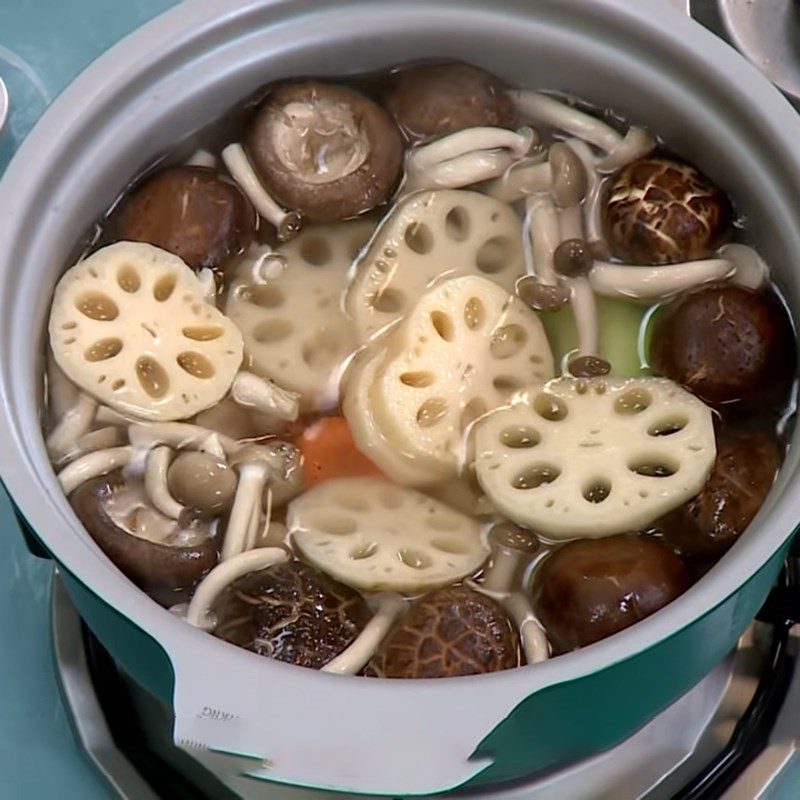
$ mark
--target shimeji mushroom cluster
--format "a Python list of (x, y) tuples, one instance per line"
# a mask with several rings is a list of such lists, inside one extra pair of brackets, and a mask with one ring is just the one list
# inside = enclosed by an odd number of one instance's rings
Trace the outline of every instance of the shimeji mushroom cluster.
[[(149, 175), (124, 198), (110, 219), (117, 240), (77, 263), (58, 281), (50, 317), (49, 401), (55, 420), (46, 442), (62, 488), (91, 534), (127, 575), (165, 603), (196, 627), (272, 655), (269, 632), (321, 605), (314, 599), (331, 592), (325, 659), (297, 658), (330, 672), (416, 677), (477, 669), (468, 646), (436, 637), (435, 617), (469, 607), (495, 633), (482, 639), (498, 668), (545, 660), (570, 638), (550, 640), (534, 609), (530, 587), (554, 547), (565, 541), (612, 537), (620, 554), (637, 548), (619, 535), (642, 528), (698, 495), (715, 466), (716, 445), (710, 407), (667, 378), (620, 377), (601, 346), (601, 297), (650, 305), (711, 283), (756, 290), (768, 281), (768, 269), (753, 248), (724, 241), (732, 213), (726, 195), (693, 167), (659, 155), (656, 138), (635, 124), (623, 132), (567, 99), (528, 90), (512, 90), (481, 68), (449, 63), (416, 66), (393, 73), (383, 97), (312, 79), (269, 85), (240, 140)], [(382, 477), (340, 477), (309, 488), (298, 448), (280, 438), (288, 424), (342, 412), (358, 450), (379, 468)], [(574, 320), (578, 347), (565, 357), (560, 378), (542, 319), (568, 307)], [(237, 613), (248, 606), (263, 629), (243, 630)], [(738, 396), (712, 385), (709, 403)], [(681, 570), (667, 563), (663, 571), (683, 587)], [(433, 655), (424, 665), (418, 657), (424, 643)]]

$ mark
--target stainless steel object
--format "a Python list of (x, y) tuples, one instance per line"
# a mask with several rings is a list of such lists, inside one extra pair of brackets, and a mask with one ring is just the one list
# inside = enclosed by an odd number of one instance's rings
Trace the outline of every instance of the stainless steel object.
[(51, 591), (51, 628), (54, 658), (63, 702), (71, 720), (75, 736), (91, 761), (113, 790), (121, 797), (139, 800), (158, 800), (158, 797), (130, 764), (114, 743), (90, 679), (81, 631), (81, 621), (55, 571)]
[(0, 134), (2, 134), (8, 115), (9, 101), (7, 89), (1, 77), (0, 80)]

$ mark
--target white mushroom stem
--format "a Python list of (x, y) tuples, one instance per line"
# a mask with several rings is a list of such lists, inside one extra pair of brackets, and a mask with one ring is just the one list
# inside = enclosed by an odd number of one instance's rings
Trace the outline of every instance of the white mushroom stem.
[(241, 445), (232, 438), (204, 427), (188, 423), (172, 422), (148, 424), (131, 424), (128, 428), (128, 435), (131, 445), (136, 448), (148, 450), (160, 444), (166, 445), (175, 449), (191, 449), (198, 450), (209, 446), (209, 442), (218, 442), (225, 454), (229, 456), (241, 449)]
[(282, 420), (295, 421), (299, 414), (299, 394), (283, 389), (271, 381), (246, 371), (241, 371), (235, 376), (231, 389), (231, 396), (238, 405), (254, 409)]
[(521, 559), (526, 557), (519, 552), (507, 547), (499, 546), (492, 549), (492, 558), (490, 566), (485, 570), (481, 584), (474, 584), (489, 595), (503, 595), (507, 594), (520, 567)]
[(144, 482), (146, 494), (156, 509), (168, 517), (177, 520), (185, 508), (173, 498), (169, 490), (167, 478), (168, 469), (172, 459), (172, 452), (170, 448), (165, 446), (159, 446), (152, 449), (147, 456)]
[(78, 399), (80, 391), (76, 385), (69, 379), (57, 363), (49, 347), (46, 358), (47, 397), (50, 411), (54, 419), (62, 419), (75, 404)]
[(519, 632), (522, 648), (528, 664), (535, 664), (549, 659), (551, 651), (545, 631), (535, 616), (530, 601), (523, 593), (513, 593), (506, 596), (501, 602), (505, 610), (513, 620)]
[(196, 627), (209, 631), (216, 626), (209, 613), (210, 608), (221, 592), (231, 583), (244, 575), (288, 561), (288, 554), (283, 548), (259, 548), (242, 553), (215, 566), (197, 587), (186, 612), (186, 621)]
[(262, 184), (251, 164), (242, 146), (238, 142), (227, 146), (221, 153), (222, 159), (234, 180), (250, 200), (257, 211), (262, 217), (274, 225), (280, 239), (288, 238), (299, 229), (300, 219), (296, 211), (285, 211), (268, 193)]
[(217, 160), (215, 156), (209, 152), (203, 149), (197, 149), (185, 163), (186, 166), (197, 166), (215, 169), (217, 165)]
[(378, 610), (355, 640), (341, 653), (322, 667), (320, 671), (341, 674), (357, 674), (369, 661), (397, 618), (403, 613), (407, 605), (403, 598), (395, 596), (380, 598)]
[(64, 468), (57, 476), (64, 494), (69, 495), (82, 484), (88, 480), (108, 473), (116, 469), (127, 465), (132, 459), (135, 452), (133, 447), (125, 446), (92, 452), (77, 459)]
[(95, 417), (95, 423), (105, 425), (119, 425), (126, 426), (136, 421), (124, 415), (114, 409), (104, 405), (100, 405), (97, 410)]
[(265, 464), (258, 462), (241, 465), (239, 472), (239, 478), (236, 493), (230, 515), (221, 552), (221, 561), (225, 561), (247, 550), (248, 541), (251, 537), (254, 513), (260, 513), (260, 509), (262, 497), (268, 476), (269, 469)]
[(583, 213), (581, 205), (575, 205), (560, 209), (560, 230), (562, 241), (569, 239), (584, 239)]
[(206, 302), (216, 305), (217, 290), (215, 278), (211, 269), (207, 268), (202, 268), (197, 274), (197, 278), (202, 288), (202, 292)]
[[(543, 628), (536, 618), (529, 600), (525, 595), (519, 592), (510, 592), (511, 579), (505, 585), (489, 580), (489, 585), (496, 585), (497, 589), (487, 588), (487, 580), (491, 578), (497, 564), (496, 560), (488, 570), (481, 583), (470, 580), (465, 581), (467, 586), (477, 592), (497, 601), (511, 618), (519, 632), (522, 648), (528, 664), (537, 663), (548, 659), (550, 655), (550, 646)], [(505, 568), (501, 563), (501, 571)], [(512, 577), (513, 573), (507, 577)]]
[(508, 94), (522, 117), (530, 124), (545, 125), (556, 128), (586, 141), (602, 150), (610, 153), (622, 142), (623, 137), (609, 125), (594, 117), (552, 97), (537, 92), (525, 90), (509, 90)]
[(226, 452), (220, 441), (220, 434), (216, 432), (212, 433), (198, 445), (197, 449), (199, 452), (206, 453), (221, 461), (226, 460)]
[(752, 248), (742, 244), (732, 243), (725, 245), (719, 250), (718, 254), (733, 264), (735, 272), (732, 279), (735, 284), (753, 290), (760, 289), (769, 279), (769, 269), (758, 253)]
[(603, 182), (596, 169), (596, 160), (589, 146), (580, 139), (572, 138), (565, 142), (581, 160), (584, 165), (587, 183), (587, 190), (583, 205), (583, 220), (586, 242), (595, 250), (598, 246), (604, 251), (608, 250), (602, 230), (602, 210)]
[(527, 221), (531, 248), (531, 264), (533, 275), (544, 285), (555, 285), (557, 281), (553, 265), (553, 254), (560, 241), (559, 211), (549, 196), (532, 196), (526, 200)]
[(680, 293), (710, 282), (726, 280), (734, 275), (735, 269), (731, 261), (724, 258), (717, 258), (660, 266), (637, 266), (595, 261), (588, 275), (589, 281), (595, 292), (604, 296), (637, 300), (663, 300)]
[(581, 276), (569, 279), (570, 292), (570, 303), (574, 318), (578, 337), (578, 348), (580, 356), (599, 355), (599, 323), (596, 299), (594, 291), (589, 281), (586, 277)]
[(610, 152), (596, 163), (596, 168), (601, 173), (610, 174), (649, 154), (656, 147), (656, 140), (647, 130), (636, 126), (631, 126), (622, 141)]
[(541, 157), (533, 161), (526, 159), (521, 162), (515, 162), (503, 175), (488, 182), (482, 187), (484, 192), (490, 196), (503, 202), (512, 203), (533, 194), (549, 191), (552, 182), (550, 164), (546, 161), (542, 161)]
[(522, 128), (516, 132), (501, 128), (480, 127), (467, 129), (451, 134), (429, 144), (412, 149), (405, 158), (406, 181), (403, 189), (404, 193), (433, 188), (457, 188), (499, 177), (516, 161), (524, 157), (538, 138), (531, 128)]
[(91, 452), (122, 446), (127, 442), (124, 433), (118, 426), (108, 426), (86, 433), (77, 440), (72, 447), (68, 449), (58, 461), (59, 466)]
[(97, 401), (91, 396), (82, 391), (78, 396), (75, 404), (62, 415), (59, 421), (47, 438), (47, 447), (52, 457), (57, 458), (62, 457), (69, 449), (73, 447), (78, 439), (90, 430), (97, 410)]

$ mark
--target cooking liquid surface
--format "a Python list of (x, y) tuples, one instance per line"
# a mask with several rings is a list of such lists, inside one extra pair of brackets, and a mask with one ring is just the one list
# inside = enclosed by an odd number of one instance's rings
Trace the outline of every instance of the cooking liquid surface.
[[(593, 225), (586, 203), (612, 203), (625, 164), (607, 173), (597, 170), (605, 153), (596, 140), (571, 147), (570, 114), (575, 108), (600, 120), (622, 140), (632, 123), (571, 98), (557, 121), (527, 119), (537, 135), (511, 125), (469, 125), (474, 144), (453, 140), (466, 131), (423, 133), (402, 123), (402, 111), (391, 105), (398, 72), (336, 81), (393, 111), (403, 134), (403, 164), (387, 196), (348, 221), (338, 221), (329, 201), (305, 216), (300, 233), (283, 243), (278, 222), (234, 207), (217, 227), (229, 250), (215, 265), (213, 303), (245, 337), (241, 368), (257, 378), (253, 384), (235, 383), (205, 410), (180, 422), (149, 420), (104, 395), (67, 444), (52, 440), (88, 393), (60, 369), (70, 358), (71, 321), (63, 322), (48, 351), (45, 427), (58, 468), (117, 449), (126, 453), (89, 475), (96, 482), (121, 469), (123, 487), (82, 520), (94, 538), (93, 517), (106, 515), (120, 534), (188, 550), (215, 536), (223, 563), (255, 548), (273, 548), (255, 572), (218, 587), (211, 604), (187, 619), (252, 650), (309, 666), (299, 654), (316, 639), (333, 653), (348, 654), (372, 616), (384, 613), (389, 623), (347, 671), (392, 677), (428, 677), (492, 671), (566, 652), (628, 626), (680, 594), (724, 553), (715, 527), (708, 547), (687, 546), (671, 529), (687, 524), (681, 513), (716, 524), (731, 506), (739, 516), (726, 529), (730, 545), (760, 504), (772, 477), (753, 476), (740, 464), (756, 436), (777, 469), (794, 412), (794, 388), (750, 409), (738, 398), (708, 408), (672, 382), (662, 398), (650, 352), (662, 312), (709, 281), (632, 302), (636, 279), (609, 298), (591, 289), (591, 274), (577, 264), (636, 270), (666, 269), (666, 262), (637, 265), (610, 246), (608, 228)], [(282, 107), (275, 136), (280, 170), (297, 171), (314, 191), (355, 175), (370, 156), (372, 119), (313, 92)], [(155, 403), (187, 377), (213, 381), (225, 356), (210, 349), (222, 334), (217, 317), (184, 324), (177, 370), (146, 349), (131, 373), (111, 373), (128, 342), (122, 328), (90, 345), (83, 360), (110, 365), (91, 385), (126, 392), (136, 378)], [(181, 170), (186, 143), (139, 175), (77, 249), (84, 259), (125, 238), (125, 230), (153, 229), (151, 216), (172, 213), (171, 187), (131, 212), (132, 197), (170, 165)], [(221, 151), (241, 141), (254, 167), (253, 114), (270, 104), (271, 94), (245, 103), (190, 144), (206, 150), (196, 160), (231, 184), (245, 186)], [(190, 450), (236, 474), (236, 489), (216, 506), (180, 489), (180, 453)], [(597, 443), (610, 422), (619, 425), (620, 438), (600, 445), (610, 459), (627, 458), (622, 483), (599, 472), (570, 490), (584, 498), (555, 518), (571, 468)], [(109, 294), (82, 293), (74, 308), (102, 329), (120, 319), (148, 273), (137, 267)], [(168, 579), (144, 569), (135, 579), (164, 605), (187, 603), (207, 572)], [(181, 187), (178, 248), (214, 233), (189, 184)], [(721, 437), (733, 436), (714, 509), (681, 511), (706, 483)], [(641, 452), (625, 454), (627, 420), (653, 413), (665, 408), (643, 436)], [(745, 219), (732, 214), (722, 240), (751, 247)], [(656, 138), (634, 160), (678, 160)], [(633, 475), (638, 482), (616, 514), (602, 516)], [(506, 407), (516, 413), (494, 442), (487, 431)], [(657, 173), (633, 202), (661, 201)], [(555, 438), (547, 459), (518, 460)], [(511, 469), (512, 490), (500, 488), (491, 476)], [(590, 357), (588, 373), (569, 370), (578, 357)], [(151, 333), (156, 348), (168, 336), (156, 321)], [(122, 251), (111, 267), (128, 269), (130, 254)], [(177, 268), (160, 260), (152, 267), (171, 277)], [(653, 510), (632, 517), (627, 509), (638, 502)], [(690, 195), (667, 183), (678, 205)], [(544, 391), (542, 384), (561, 375), (560, 389)], [(678, 381), (688, 388), (703, 380), (692, 373)], [(572, 300), (549, 307), (559, 288)], [(302, 580), (292, 574), (294, 560), (304, 563)], [(503, 156), (509, 165), (484, 177)], [(481, 179), (459, 183), (458, 170)], [(704, 261), (722, 258), (713, 245)], [(220, 495), (214, 471), (208, 490)], [(162, 289), (168, 302), (176, 278)], [(727, 273), (710, 285), (730, 285)], [(688, 444), (671, 451), (671, 437)], [(401, 598), (389, 612), (386, 598)]]

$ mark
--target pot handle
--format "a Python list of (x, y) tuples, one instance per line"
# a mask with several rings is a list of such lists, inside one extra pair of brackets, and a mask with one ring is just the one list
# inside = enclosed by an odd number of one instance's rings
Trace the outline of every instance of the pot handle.
[(220, 642), (212, 663), (197, 663), (195, 637), (208, 635), (192, 629), (181, 652), (170, 652), (175, 678), (174, 700), (174, 741), (246, 798), (266, 800), (276, 791), (273, 782), (360, 794), (401, 796), (426, 795), (451, 790), (474, 778), (492, 763), (490, 756), (472, 757), (479, 744), (531, 690), (526, 681), (506, 681), (484, 701), (470, 678), (442, 682), (422, 681), (413, 687), (401, 682), (320, 673), (271, 660)]

